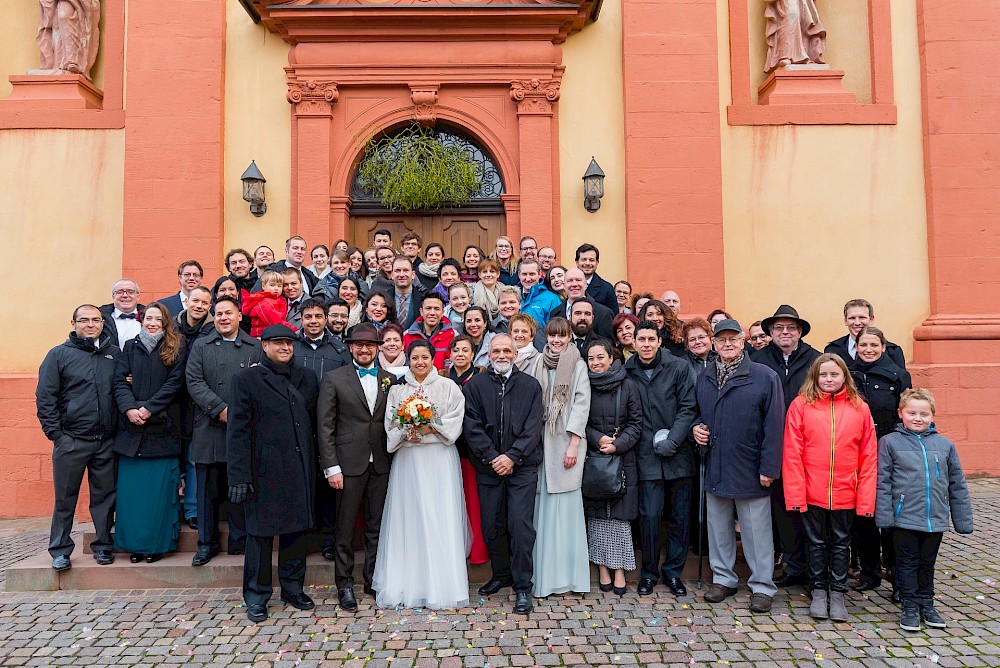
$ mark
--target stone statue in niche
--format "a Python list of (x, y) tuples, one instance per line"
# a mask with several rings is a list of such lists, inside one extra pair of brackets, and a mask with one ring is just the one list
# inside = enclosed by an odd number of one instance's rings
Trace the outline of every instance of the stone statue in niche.
[(821, 64), (826, 42), (826, 31), (820, 20), (815, 0), (765, 0), (765, 33), (768, 50), (764, 68), (766, 73), (795, 64)]
[(100, 0), (39, 0), (40, 16), (37, 40), (41, 56), (41, 69), (29, 71), (29, 74), (80, 74), (89, 79), (91, 69), (96, 61), (99, 45)]

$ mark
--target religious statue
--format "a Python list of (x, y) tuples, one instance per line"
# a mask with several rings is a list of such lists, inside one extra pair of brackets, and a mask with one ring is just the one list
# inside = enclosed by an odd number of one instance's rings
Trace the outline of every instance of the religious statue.
[(33, 71), (29, 74), (81, 74), (89, 79), (91, 69), (96, 61), (99, 45), (100, 0), (39, 0), (40, 16), (37, 40), (41, 56), (41, 68)]
[(768, 49), (764, 70), (769, 73), (780, 67), (785, 67), (792, 64), (821, 64), (826, 41), (826, 31), (820, 20), (815, 0), (765, 0), (765, 32)]

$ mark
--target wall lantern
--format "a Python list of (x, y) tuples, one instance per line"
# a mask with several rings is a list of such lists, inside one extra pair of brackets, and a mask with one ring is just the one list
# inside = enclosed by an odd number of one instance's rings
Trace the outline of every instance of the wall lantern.
[(604, 194), (604, 180), (605, 174), (593, 157), (583, 177), (585, 197), (584, 202), (585, 209), (592, 213), (597, 211), (600, 207), (600, 200)]
[(263, 176), (253, 160), (241, 177), (243, 185), (243, 199), (250, 203), (250, 212), (257, 217), (263, 216), (267, 209), (265, 201), (265, 186), (266, 180)]

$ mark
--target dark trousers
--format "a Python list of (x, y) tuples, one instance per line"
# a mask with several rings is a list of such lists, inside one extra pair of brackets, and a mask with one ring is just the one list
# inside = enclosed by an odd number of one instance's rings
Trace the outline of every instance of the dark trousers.
[(344, 476), (344, 486), (340, 496), (340, 504), (337, 510), (335, 550), (335, 579), (338, 588), (353, 587), (355, 560), (353, 541), (355, 522), (363, 500), (365, 525), (364, 534), (365, 558), (363, 576), (364, 582), (370, 586), (373, 579), (382, 517), (388, 486), (389, 473), (379, 474), (375, 472), (370, 464), (365, 472), (358, 476)]
[(807, 572), (807, 541), (804, 533), (802, 512), (786, 510), (782, 479), (778, 478), (771, 484), (772, 519), (781, 549), (784, 566), (784, 574), (789, 575), (798, 575)]
[(922, 606), (933, 605), (934, 587), (934, 571), (937, 554), (943, 537), (942, 532), (920, 532), (896, 527), (892, 531), (896, 557), (895, 578), (895, 586), (900, 592), (900, 597), (903, 602), (912, 602)]
[[(272, 577), (272, 552), (274, 537), (260, 537), (248, 534), (245, 555), (243, 593), (246, 605), (267, 604), (273, 592)], [(306, 570), (307, 538), (306, 532), (295, 532), (278, 536), (278, 576), (282, 593), (289, 595), (302, 594)]]
[(197, 495), (198, 537), (199, 548), (220, 549), (220, 535), (219, 528), (220, 512), (224, 504), (228, 506), (228, 550), (244, 545), (247, 537), (243, 504), (228, 504), (228, 483), (227, 466), (224, 461), (210, 464), (196, 464)]
[[(640, 481), (639, 508), (642, 564), (640, 578), (658, 580), (661, 570), (663, 578), (681, 577), (689, 549), (689, 538), (692, 485), (692, 477), (685, 477), (668, 480)], [(661, 568), (659, 564), (661, 541), (661, 518), (665, 518), (667, 527), (666, 558)]]
[(329, 484), (328, 480), (322, 475), (322, 467), (319, 467), (316, 483), (316, 490), (314, 500), (314, 507), (318, 532), (321, 537), (321, 549), (334, 548), (336, 544), (337, 510), (338, 493)]
[(875, 523), (874, 518), (856, 515), (853, 521), (851, 543), (852, 550), (857, 559), (860, 570), (860, 580), (880, 583), (882, 576), (882, 538), (879, 530)]
[(853, 510), (829, 510), (810, 504), (802, 519), (803, 526), (808, 542), (808, 569), (810, 584), (813, 589), (828, 589), (835, 592), (846, 592), (848, 588), (848, 572), (850, 561), (851, 526), (855, 514)]
[(489, 551), (493, 577), (505, 581), (512, 581), (515, 592), (530, 593), (532, 589), (533, 563), (532, 556), (535, 539), (534, 516), (537, 482), (537, 470), (529, 467), (518, 467), (508, 476), (497, 476), (491, 473), (477, 472), (477, 481), (480, 504), (483, 537)]
[(94, 552), (114, 549), (111, 535), (116, 497), (116, 482), (115, 457), (111, 449), (111, 439), (86, 440), (64, 435), (55, 440), (52, 457), (55, 500), (50, 533), (49, 553), (54, 558), (58, 556), (70, 556), (76, 546), (71, 536), (76, 508), (85, 470), (87, 472), (90, 497), (89, 508), (95, 527), (96, 536), (90, 547)]

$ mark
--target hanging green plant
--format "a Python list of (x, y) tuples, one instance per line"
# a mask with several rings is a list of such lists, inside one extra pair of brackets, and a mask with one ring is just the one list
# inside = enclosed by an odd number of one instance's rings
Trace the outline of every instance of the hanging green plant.
[(424, 128), (414, 124), (395, 134), (371, 140), (368, 144), (358, 172), (358, 183), (365, 191), (378, 195), (384, 207), (394, 211), (413, 211), (462, 206), (480, 190), (482, 178), (482, 167), (469, 152), (460, 146), (442, 143), (431, 128)]

